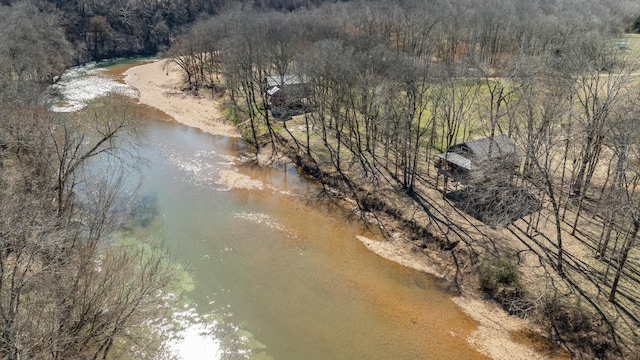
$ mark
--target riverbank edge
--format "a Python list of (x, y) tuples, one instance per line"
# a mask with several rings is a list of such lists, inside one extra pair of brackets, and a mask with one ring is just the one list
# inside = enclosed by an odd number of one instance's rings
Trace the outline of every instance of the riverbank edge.
[[(434, 275), (452, 284), (452, 299), (465, 313), (478, 322), (478, 329), (472, 333), (468, 341), (480, 352), (492, 358), (509, 360), (526, 359), (546, 359), (551, 358), (514, 339), (513, 334), (525, 330), (539, 332), (538, 328), (531, 322), (509, 315), (495, 302), (485, 299), (475, 285), (477, 278), (471, 266), (476, 261), (460, 247), (447, 249), (445, 237), (439, 239), (429, 232), (425, 233), (432, 239), (419, 246), (411, 240), (411, 233), (416, 231), (425, 232), (415, 225), (404, 223), (388, 212), (366, 211), (360, 215), (367, 221), (382, 227), (388, 235), (388, 242), (383, 242), (360, 238), (366, 247), (378, 255), (405, 266)], [(221, 100), (200, 96), (196, 97), (181, 91), (183, 80), (178, 68), (166, 66), (167, 61), (161, 59), (133, 66), (124, 72), (124, 82), (138, 90), (138, 100), (145, 105), (158, 109), (169, 115), (178, 123), (199, 129), (210, 134), (237, 137), (241, 132), (230, 129), (231, 125), (220, 110)], [(289, 161), (297, 165), (305, 175), (318, 180), (320, 176), (332, 195), (349, 201), (349, 194), (344, 189), (342, 180), (322, 171), (305, 157), (292, 142), (280, 136), (281, 141), (276, 151), (288, 157), (277, 161)], [(259, 157), (264, 166), (273, 157), (268, 147)], [(387, 203), (384, 208), (390, 209)]]

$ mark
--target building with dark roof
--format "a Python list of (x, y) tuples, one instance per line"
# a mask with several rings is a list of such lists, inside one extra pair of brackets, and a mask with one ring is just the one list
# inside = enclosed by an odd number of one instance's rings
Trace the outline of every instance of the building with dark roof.
[(304, 104), (302, 100), (307, 94), (308, 82), (306, 77), (295, 75), (286, 74), (283, 76), (268, 76), (264, 78), (264, 91), (266, 95), (270, 110), (275, 119), (288, 120), (292, 116), (302, 114), (308, 111), (308, 106)]
[(477, 168), (485, 161), (503, 159), (509, 156), (519, 156), (520, 152), (515, 144), (507, 135), (503, 134), (453, 145), (448, 148), (446, 152), (437, 155), (438, 158), (435, 165), (439, 173), (464, 184), (466, 175), (471, 171)]

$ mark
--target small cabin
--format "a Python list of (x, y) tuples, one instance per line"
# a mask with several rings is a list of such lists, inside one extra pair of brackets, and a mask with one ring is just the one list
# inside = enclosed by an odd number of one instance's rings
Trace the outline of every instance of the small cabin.
[(519, 152), (517, 146), (507, 135), (503, 134), (453, 145), (448, 148), (446, 152), (437, 155), (438, 158), (435, 163), (438, 173), (461, 183), (465, 183), (465, 179), (468, 174), (479, 166), (483, 161), (503, 159), (513, 155), (519, 156)]
[(307, 106), (302, 102), (307, 93), (307, 78), (296, 75), (277, 75), (275, 76), (268, 76), (264, 78), (264, 91), (266, 95), (272, 115), (277, 119), (288, 120), (291, 116), (301, 114), (307, 111)]
[(297, 75), (286, 74), (284, 75), (268, 76), (264, 79), (265, 91), (271, 102), (284, 103), (288, 101), (294, 101), (303, 97), (306, 90), (307, 82), (305, 78)]
[(618, 40), (620, 41), (615, 41), (614, 43), (617, 48), (623, 50), (628, 50), (629, 48), (629, 42), (624, 40)]
[(265, 80), (268, 87), (272, 87), (277, 86), (282, 87), (303, 85), (307, 83), (306, 78), (297, 75), (287, 74), (282, 76), (278, 75), (274, 76), (267, 76)]

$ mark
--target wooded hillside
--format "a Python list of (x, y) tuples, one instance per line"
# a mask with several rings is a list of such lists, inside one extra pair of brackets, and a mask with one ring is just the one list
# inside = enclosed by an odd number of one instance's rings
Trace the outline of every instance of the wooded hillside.
[[(34, 3), (22, 2), (9, 6), (0, 6), (0, 359), (105, 359), (124, 348), (138, 358), (157, 358), (162, 346), (151, 323), (163, 315), (166, 309), (157, 297), (160, 291), (166, 291), (179, 277), (164, 253), (141, 241), (127, 240), (124, 228), (136, 221), (130, 216), (134, 209), (122, 202), (122, 192), (129, 189), (125, 183), (125, 169), (134, 168), (137, 159), (127, 148), (136, 138), (136, 125), (121, 103), (113, 101), (99, 111), (71, 115), (52, 112), (47, 106), (49, 87), (73, 61), (78, 51), (66, 38), (59, 13), (41, 11)], [(135, 199), (128, 197), (126, 203), (135, 204)]]

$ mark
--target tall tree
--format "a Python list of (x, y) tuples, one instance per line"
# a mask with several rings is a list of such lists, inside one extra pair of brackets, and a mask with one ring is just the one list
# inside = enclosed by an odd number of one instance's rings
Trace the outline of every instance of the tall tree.
[(564, 274), (564, 254), (562, 221), (560, 203), (562, 192), (556, 181), (561, 172), (563, 155), (561, 144), (563, 140), (561, 129), (564, 116), (571, 105), (567, 101), (568, 97), (562, 93), (563, 87), (557, 85), (549, 78), (546, 82), (536, 82), (524, 87), (527, 91), (523, 94), (526, 105), (524, 117), (525, 124), (519, 133), (519, 142), (524, 145), (525, 159), (524, 176), (551, 206), (550, 211), (554, 221), (556, 246), (555, 267), (559, 274)]
[(578, 66), (578, 71), (576, 82), (575, 95), (580, 111), (579, 119), (582, 133), (578, 141), (580, 148), (575, 178), (571, 185), (571, 195), (577, 197), (577, 205), (576, 216), (573, 227), (573, 232), (575, 233), (581, 213), (585, 196), (599, 162), (610, 119), (611, 113), (626, 96), (626, 87), (631, 84), (631, 75), (633, 71), (619, 51), (608, 46), (601, 45), (597, 39), (583, 45), (584, 51), (579, 53), (577, 58), (585, 58), (589, 61), (583, 66)]
[[(132, 244), (114, 244), (115, 233), (120, 227), (127, 209), (120, 207), (123, 181), (120, 171), (126, 155), (118, 150), (127, 136), (123, 120), (117, 116), (94, 119), (95, 130), (82, 134), (69, 127), (70, 119), (57, 118), (44, 109), (19, 106), (4, 113), (1, 129), (5, 143), (0, 159), (6, 160), (0, 180), (0, 318), (2, 330), (0, 334), (0, 353), (7, 359), (33, 358), (58, 359), (82, 356), (106, 358), (116, 342), (123, 340), (131, 328), (143, 324), (160, 311), (155, 300), (157, 291), (164, 289), (176, 279), (176, 274), (166, 262), (162, 252), (148, 253)], [(99, 165), (90, 163), (100, 160), (105, 167), (115, 156), (114, 169), (105, 170), (112, 176), (95, 176), (91, 170)]]

